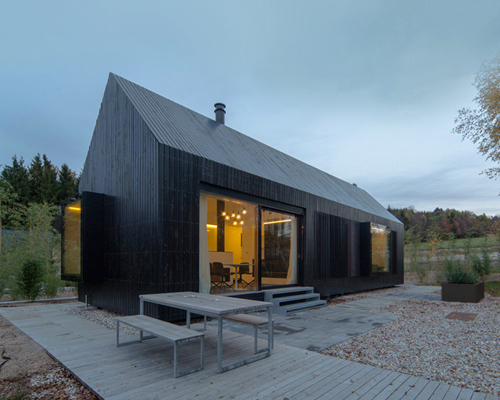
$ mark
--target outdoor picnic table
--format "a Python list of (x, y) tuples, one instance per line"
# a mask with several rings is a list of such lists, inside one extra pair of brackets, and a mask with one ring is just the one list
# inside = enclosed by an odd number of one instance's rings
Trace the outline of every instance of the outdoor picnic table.
[[(171, 307), (187, 311), (186, 322), (187, 328), (190, 328), (191, 314), (196, 314), (217, 319), (218, 326), (217, 349), (217, 372), (220, 373), (233, 369), (270, 356), (273, 338), (273, 332), (272, 303), (244, 299), (228, 296), (213, 295), (193, 292), (174, 292), (170, 293), (151, 294), (140, 295), (140, 314), (144, 314), (144, 303), (146, 302)], [(222, 365), (223, 325), (223, 318), (227, 316), (259, 312), (261, 311), (267, 311), (268, 317), (268, 347), (266, 351), (244, 360), (225, 366)]]

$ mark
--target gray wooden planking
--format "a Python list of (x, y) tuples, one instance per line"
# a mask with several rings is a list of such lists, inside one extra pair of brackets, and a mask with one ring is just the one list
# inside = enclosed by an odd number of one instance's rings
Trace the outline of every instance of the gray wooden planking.
[[(194, 374), (173, 379), (173, 345), (160, 339), (154, 339), (128, 346), (117, 348), (115, 330), (106, 328), (65, 312), (62, 305), (43, 306), (0, 309), (0, 313), (17, 327), (33, 338), (75, 375), (102, 397), (109, 400), (171, 399), (199, 398), (204, 399), (306, 399), (400, 399), (493, 400), (497, 397), (445, 384), (323, 355), (276, 342), (273, 356), (222, 374), (216, 374), (216, 329), (209, 326), (206, 332), (205, 369)], [(240, 360), (253, 353), (253, 336), (224, 330), (224, 364)], [(181, 365), (198, 362), (199, 345), (195, 342), (181, 344), (186, 355)], [(195, 324), (192, 328), (200, 329), (202, 324)]]
[(371, 388), (367, 392), (362, 394), (360, 398), (360, 399), (365, 400), (370, 400), (372, 399), (385, 389), (388, 385), (392, 384), (401, 374), (397, 372), (390, 372), (387, 376)]

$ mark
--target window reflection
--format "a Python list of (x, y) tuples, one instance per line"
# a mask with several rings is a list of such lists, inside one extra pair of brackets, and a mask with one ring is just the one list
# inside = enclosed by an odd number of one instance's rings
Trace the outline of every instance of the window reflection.
[(295, 216), (278, 212), (270, 211), (262, 211), (262, 236), (261, 243), (262, 249), (261, 253), (262, 257), (262, 273), (261, 277), (263, 286), (270, 285), (282, 285), (295, 284), (297, 281), (297, 269), (296, 220)]
[(390, 272), (390, 246), (391, 230), (387, 226), (371, 223), (371, 236), (372, 258), (372, 267), (371, 269), (373, 273), (379, 273)]
[(80, 239), (81, 231), (80, 227), (81, 223), (81, 201), (79, 200), (68, 204), (64, 207), (63, 228), (63, 243), (62, 266), (62, 274), (66, 280), (79, 280), (81, 271), (80, 257), (81, 257), (80, 246), (81, 242)]

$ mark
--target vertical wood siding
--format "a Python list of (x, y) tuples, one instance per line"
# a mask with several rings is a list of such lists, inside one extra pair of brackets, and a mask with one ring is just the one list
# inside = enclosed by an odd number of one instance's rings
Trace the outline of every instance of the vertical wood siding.
[[(148, 127), (117, 84), (110, 80), (106, 89), (80, 183), (80, 192), (87, 191), (105, 194), (104, 241), (104, 280), (99, 283), (81, 283), (79, 294), (81, 301), (87, 293), (92, 304), (126, 314), (138, 313), (138, 294), (178, 291), (199, 291), (199, 201), (200, 185), (231, 191), (232, 198), (250, 196), (254, 202), (271, 207), (290, 207), (303, 215), (300, 219), (302, 257), (299, 261), (299, 284), (312, 286), (324, 296), (390, 286), (403, 282), (403, 225), (333, 201), (158, 143)], [(360, 223), (373, 222), (389, 226), (395, 233), (397, 246), (393, 249), (394, 273), (379, 277), (365, 276), (360, 268), (364, 252), (361, 244), (351, 239), (360, 236)], [(182, 318), (182, 313), (150, 307), (149, 312), (167, 319)]]

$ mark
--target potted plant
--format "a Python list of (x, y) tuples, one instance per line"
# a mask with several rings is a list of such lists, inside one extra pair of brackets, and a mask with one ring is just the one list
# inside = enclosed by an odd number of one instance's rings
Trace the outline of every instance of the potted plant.
[(444, 280), (441, 285), (442, 287), (442, 301), (459, 302), (464, 302), (477, 303), (484, 298), (484, 283), (476, 272), (463, 266), (458, 262), (454, 263), (450, 262), (444, 273)]

